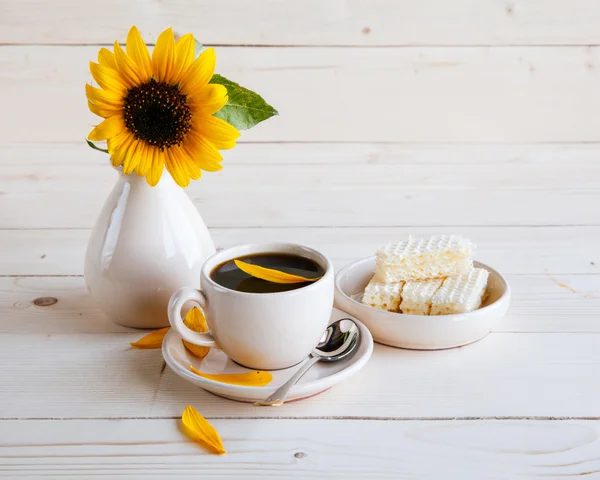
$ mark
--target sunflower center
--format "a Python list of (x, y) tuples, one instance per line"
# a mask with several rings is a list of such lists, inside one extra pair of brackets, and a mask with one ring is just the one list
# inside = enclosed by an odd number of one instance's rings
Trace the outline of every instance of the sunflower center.
[(192, 115), (186, 101), (186, 95), (180, 93), (178, 87), (152, 79), (148, 82), (132, 88), (128, 91), (124, 101), (124, 121), (127, 129), (133, 133), (137, 139), (144, 140), (149, 144), (163, 150), (174, 145), (180, 145), (191, 128)]

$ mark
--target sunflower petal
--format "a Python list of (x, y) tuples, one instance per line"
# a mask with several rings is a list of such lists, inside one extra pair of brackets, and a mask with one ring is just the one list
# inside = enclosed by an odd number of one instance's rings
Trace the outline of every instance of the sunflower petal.
[(141, 140), (136, 140), (134, 144), (135, 148), (131, 147), (128, 149), (123, 161), (123, 173), (127, 175), (131, 173), (135, 170), (138, 165), (140, 160), (146, 153), (146, 143)]
[(172, 150), (179, 164), (183, 166), (186, 170), (191, 179), (198, 180), (201, 176), (201, 172), (200, 168), (186, 150), (181, 147), (174, 147), (170, 150)]
[(183, 146), (187, 152), (189, 157), (192, 158), (197, 165), (204, 170), (214, 172), (222, 169), (221, 163), (222, 159), (222, 156), (216, 147), (200, 135), (194, 132), (189, 132), (184, 141)]
[(119, 134), (125, 127), (122, 118), (119, 114), (106, 119), (98, 125), (92, 130), (88, 136), (89, 140), (96, 141), (106, 140)]
[(222, 165), (218, 161), (214, 160), (209, 156), (203, 155), (203, 147), (198, 148), (189, 144), (181, 146), (185, 150), (186, 154), (194, 163), (196, 165), (203, 170), (210, 172), (215, 172), (223, 169)]
[(88, 100), (88, 107), (91, 112), (98, 116), (106, 118), (120, 114), (120, 109), (116, 108), (97, 105)]
[(114, 54), (109, 50), (105, 48), (101, 48), (98, 54), (98, 63), (105, 67), (111, 68), (118, 71), (117, 65)]
[(135, 342), (130, 342), (131, 346), (142, 349), (157, 349), (162, 347), (162, 343), (165, 336), (171, 328), (167, 327), (152, 332), (143, 337)]
[(127, 85), (117, 70), (103, 66), (93, 62), (90, 62), (90, 70), (93, 77), (102, 89), (111, 91), (122, 94), (127, 90)]
[(185, 72), (194, 61), (194, 56), (195, 44), (193, 34), (186, 34), (177, 40), (175, 44), (174, 61), (173, 68), (166, 80), (169, 84), (177, 84)]
[(274, 283), (287, 284), (310, 282), (318, 281), (321, 277), (309, 278), (274, 269), (263, 267), (259, 265), (249, 263), (236, 259), (233, 261), (239, 269), (250, 276)]
[(126, 51), (130, 58), (137, 64), (140, 77), (145, 81), (149, 81), (152, 76), (152, 61), (146, 45), (143, 40), (139, 31), (136, 26), (132, 26), (128, 34), (126, 42)]
[(196, 94), (188, 96), (187, 102), (194, 114), (201, 115), (212, 115), (221, 109), (228, 101), (227, 89), (222, 85), (212, 84), (208, 84), (197, 92)]
[(149, 80), (150, 77), (145, 78), (144, 74), (140, 75), (141, 72), (137, 65), (125, 52), (119, 44), (115, 40), (114, 48), (117, 65), (123, 79), (128, 83), (128, 87), (136, 86)]
[(114, 167), (122, 165), (128, 150), (135, 147), (136, 140), (133, 134), (131, 134), (128, 130), (124, 130), (123, 132), (107, 141), (108, 150), (111, 157), (111, 162)]
[(214, 172), (221, 170), (223, 157), (217, 148), (209, 141), (201, 136), (199, 136), (199, 141), (196, 145), (195, 160), (203, 170)]
[(200, 56), (196, 59), (183, 75), (179, 84), (183, 93), (193, 95), (208, 84), (214, 73), (216, 65), (216, 55), (213, 48), (208, 48), (202, 52)]
[(152, 63), (154, 76), (157, 81), (165, 81), (170, 75), (173, 69), (174, 63), (174, 35), (172, 29), (170, 28), (161, 33), (158, 38), (152, 54)]
[(257, 371), (259, 370), (244, 373), (222, 374), (210, 374), (202, 372), (195, 368), (194, 366), (190, 365), (190, 370), (197, 375), (212, 381), (234, 385), (257, 387), (267, 385), (271, 382), (273, 377), (272, 374), (266, 371)]
[[(196, 332), (206, 332), (208, 328), (206, 320), (201, 310), (197, 307), (193, 307), (186, 315), (184, 322), (187, 327)], [(202, 360), (209, 352), (211, 347), (204, 347), (192, 344), (184, 340), (182, 340), (184, 347), (193, 354)]]
[(188, 171), (185, 165), (175, 153), (174, 151), (176, 147), (172, 147), (167, 150), (165, 154), (165, 162), (166, 168), (169, 173), (175, 181), (179, 186), (184, 188), (188, 186), (190, 181), (190, 176)]
[(240, 135), (239, 131), (229, 123), (219, 118), (212, 116), (207, 116), (205, 117), (196, 117), (196, 125), (198, 129), (214, 146), (220, 150), (223, 150), (233, 148), (236, 144), (236, 140)]
[(122, 108), (123, 100), (122, 94), (110, 91), (99, 89), (92, 86), (88, 84), (85, 85), (87, 98), (95, 104), (99, 106), (105, 107), (109, 107)]
[(212, 452), (218, 454), (223, 454), (227, 453), (224, 448), (221, 438), (217, 432), (200, 413), (190, 406), (187, 405), (182, 415), (182, 421), (183, 429), (186, 435)]
[(137, 175), (142, 177), (146, 177), (149, 173), (155, 156), (159, 154), (160, 150), (156, 147), (148, 146), (147, 149), (147, 154), (141, 157), (140, 158), (135, 170)]
[(165, 157), (164, 152), (159, 152), (158, 156), (155, 154), (152, 159), (152, 163), (151, 167), (149, 171), (146, 175), (146, 179), (151, 186), (156, 186), (160, 180), (164, 169), (165, 161)]

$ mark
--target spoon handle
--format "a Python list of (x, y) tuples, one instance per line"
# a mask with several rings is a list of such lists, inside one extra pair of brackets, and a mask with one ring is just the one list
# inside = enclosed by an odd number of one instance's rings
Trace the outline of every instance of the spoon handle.
[(254, 406), (281, 406), (285, 401), (291, 389), (312, 366), (321, 359), (318, 355), (312, 354), (290, 379), (265, 400), (254, 403)]

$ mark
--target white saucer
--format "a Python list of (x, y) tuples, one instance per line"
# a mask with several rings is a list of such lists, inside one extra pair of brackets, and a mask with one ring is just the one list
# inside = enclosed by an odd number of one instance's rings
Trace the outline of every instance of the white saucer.
[[(202, 360), (191, 353), (184, 347), (180, 337), (174, 330), (170, 330), (163, 341), (162, 350), (163, 356), (168, 366), (178, 375), (198, 386), (214, 394), (234, 400), (245, 402), (253, 402), (264, 399), (287, 381), (301, 365), (294, 366), (287, 369), (272, 371), (273, 379), (269, 385), (261, 387), (256, 387), (232, 385), (209, 380), (194, 374), (190, 369), (190, 365), (203, 372), (211, 374), (242, 373), (252, 371), (233, 362), (221, 350), (211, 349), (208, 355)], [(348, 358), (332, 363), (318, 362), (307, 372), (291, 390), (288, 400), (295, 400), (312, 396), (324, 391), (346, 379), (361, 369), (367, 362), (373, 352), (373, 339), (368, 329), (354, 317), (340, 310), (333, 308), (331, 322), (343, 318), (350, 317), (356, 322), (360, 330), (360, 341), (356, 352)]]

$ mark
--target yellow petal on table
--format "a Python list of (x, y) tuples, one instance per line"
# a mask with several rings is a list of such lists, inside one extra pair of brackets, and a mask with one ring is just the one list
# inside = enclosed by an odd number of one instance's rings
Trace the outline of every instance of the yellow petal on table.
[(204, 378), (218, 382), (234, 385), (247, 386), (264, 386), (269, 384), (272, 380), (272, 374), (265, 371), (257, 371), (235, 374), (210, 374), (201, 372), (192, 366), (190, 366), (190, 370), (195, 374)]
[(165, 336), (170, 329), (170, 327), (166, 327), (161, 329), (154, 331), (146, 335), (136, 342), (130, 342), (131, 346), (142, 349), (157, 349), (162, 347), (162, 343)]
[[(206, 320), (201, 310), (194, 306), (186, 315), (184, 322), (187, 327), (196, 332), (207, 332), (207, 325)], [(184, 347), (193, 354), (201, 359), (202, 359), (210, 352), (210, 347), (198, 346), (184, 340), (182, 340)]]
[(247, 263), (236, 259), (234, 261), (237, 267), (244, 272), (254, 277), (275, 283), (290, 284), (296, 283), (311, 282), (318, 281), (321, 277), (313, 278), (308, 278), (297, 275), (289, 274), (281, 271), (263, 267), (256, 265)]
[(220, 437), (218, 433), (210, 423), (198, 412), (192, 407), (187, 405), (182, 415), (182, 419), (183, 430), (186, 435), (212, 452), (218, 454), (223, 454), (227, 453), (224, 448)]

